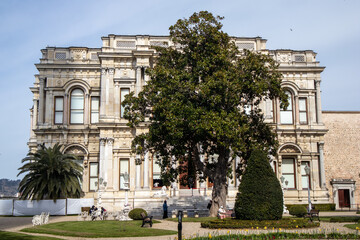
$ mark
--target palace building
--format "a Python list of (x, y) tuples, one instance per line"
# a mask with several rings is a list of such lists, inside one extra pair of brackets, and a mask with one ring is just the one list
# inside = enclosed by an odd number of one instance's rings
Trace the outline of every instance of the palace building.
[[(131, 154), (131, 142), (135, 135), (147, 131), (146, 123), (135, 129), (129, 128), (123, 116), (124, 110), (121, 103), (126, 95), (133, 91), (138, 94), (149, 79), (144, 70), (154, 65), (155, 51), (150, 46), (174, 46), (167, 36), (131, 35), (109, 35), (102, 38), (102, 46), (98, 48), (76, 47), (47, 47), (41, 50), (42, 57), (36, 66), (39, 72), (35, 77), (34, 85), (30, 88), (33, 94), (33, 107), (31, 111), (31, 134), (28, 144), (31, 151), (35, 151), (39, 144), (52, 145), (58, 142), (65, 145), (64, 152), (75, 154), (79, 159), (79, 163), (84, 167), (82, 187), (86, 197), (98, 198), (98, 182), (101, 177), (107, 184), (102, 193), (102, 203), (110, 209), (121, 209), (127, 195), (132, 206), (146, 208), (160, 203), (161, 199), (155, 196), (163, 194), (161, 190), (160, 169), (153, 156), (149, 154), (139, 157)], [(332, 187), (339, 189), (344, 185), (335, 175), (329, 180), (327, 158), (331, 158), (323, 151), (329, 126), (324, 125), (321, 103), (321, 74), (324, 69), (316, 59), (316, 53), (310, 50), (300, 51), (283, 49), (275, 50), (266, 50), (266, 40), (259, 37), (247, 38), (234, 37), (233, 39), (240, 50), (247, 49), (271, 55), (279, 64), (279, 70), (283, 76), (282, 84), (290, 99), (290, 106), (285, 110), (281, 109), (278, 101), (264, 101), (261, 106), (267, 123), (274, 127), (280, 144), (277, 157), (270, 163), (279, 179), (283, 176), (285, 201), (288, 204), (307, 204), (309, 187), (312, 203), (335, 203)], [(210, 199), (212, 186), (211, 181), (201, 182), (196, 180), (192, 190), (178, 183), (173, 183), (171, 188), (164, 191), (173, 202), (189, 199), (206, 202)], [(228, 203), (232, 208), (239, 183), (238, 180), (229, 180)], [(310, 166), (310, 175), (305, 175), (305, 166)]]

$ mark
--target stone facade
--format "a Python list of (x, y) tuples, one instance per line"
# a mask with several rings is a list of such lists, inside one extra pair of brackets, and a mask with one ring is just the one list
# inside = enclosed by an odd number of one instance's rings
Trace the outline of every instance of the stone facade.
[[(109, 35), (102, 38), (102, 48), (71, 47), (67, 48), (48, 47), (42, 50), (42, 57), (36, 66), (39, 72), (35, 77), (34, 86), (30, 88), (33, 93), (33, 107), (31, 111), (31, 136), (28, 144), (31, 151), (35, 151), (39, 144), (52, 145), (59, 142), (65, 145), (64, 152), (69, 152), (79, 156), (80, 162), (84, 167), (83, 182), (82, 187), (86, 197), (98, 197), (95, 184), (101, 177), (108, 183), (102, 195), (104, 204), (110, 209), (117, 209), (123, 207), (125, 194), (128, 194), (131, 204), (137, 206), (149, 206), (150, 202), (159, 203), (158, 199), (154, 198), (160, 187), (159, 172), (152, 156), (133, 156), (130, 151), (131, 141), (135, 135), (146, 131), (146, 124), (133, 130), (126, 126), (126, 121), (122, 116), (121, 101), (131, 90), (138, 94), (149, 79), (144, 70), (154, 65), (155, 53), (150, 45), (165, 46), (175, 46), (166, 36), (151, 36), (141, 35), (135, 36)], [(329, 194), (326, 188), (323, 150), (324, 138), (327, 130), (322, 120), (320, 88), (321, 73), (324, 69), (316, 60), (316, 55), (313, 51), (273, 50), (266, 50), (266, 40), (258, 38), (233, 38), (240, 50), (248, 49), (270, 55), (280, 63), (279, 71), (283, 74), (283, 86), (289, 95), (291, 104), (287, 111), (281, 111), (279, 101), (266, 101), (262, 103), (265, 119), (276, 131), (280, 144), (278, 157), (271, 162), (278, 177), (284, 176), (285, 198), (286, 203), (307, 203), (307, 181), (310, 181), (312, 203), (329, 203)], [(211, 195), (211, 182), (197, 182), (193, 194), (201, 196), (203, 201), (207, 201)], [(178, 183), (173, 183), (172, 188), (166, 191), (173, 199), (188, 195), (189, 191)], [(231, 208), (240, 181), (229, 181), (228, 201)], [(304, 175), (304, 165), (309, 165), (311, 170), (310, 178)], [(129, 190), (127, 193), (124, 182), (129, 175)]]
[[(349, 112), (323, 111), (323, 119), (326, 126), (329, 130), (325, 137), (324, 155), (326, 160), (325, 165), (327, 187), (329, 190), (330, 198), (336, 203), (337, 209), (350, 207), (356, 209), (360, 203), (360, 189), (359, 185), (360, 177), (359, 171), (360, 167), (360, 112)], [(347, 198), (349, 202), (346, 201)]]

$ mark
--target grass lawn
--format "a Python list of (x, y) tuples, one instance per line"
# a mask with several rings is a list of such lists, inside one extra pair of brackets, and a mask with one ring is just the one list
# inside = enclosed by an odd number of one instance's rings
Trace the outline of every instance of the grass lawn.
[(356, 230), (360, 230), (360, 223), (356, 223), (358, 224), (345, 224), (344, 226), (348, 228)]
[(40, 236), (34, 236), (25, 234), (17, 233), (12, 232), (0, 231), (0, 239), (13, 240), (35, 240), (40, 239), (38, 240), (43, 240), (50, 239), (57, 240), (60, 238), (52, 238)]
[[(190, 217), (186, 218), (182, 218), (182, 222), (200, 222), (214, 220), (218, 218), (216, 217), (201, 217), (197, 218), (193, 217), (188, 218)], [(165, 219), (168, 221), (178, 222), (178, 218), (167, 218), (169, 219)]]
[(84, 237), (86, 238), (127, 237), (153, 236), (170, 235), (177, 234), (176, 231), (157, 229), (152, 228), (148, 227), (141, 227), (142, 221), (139, 220), (135, 221), (78, 221), (64, 222), (52, 223), (29, 228), (22, 229), (23, 232), (38, 233), (50, 234), (63, 236)]

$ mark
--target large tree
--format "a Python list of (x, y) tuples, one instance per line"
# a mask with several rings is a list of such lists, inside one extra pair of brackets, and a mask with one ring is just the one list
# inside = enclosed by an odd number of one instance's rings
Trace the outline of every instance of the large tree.
[[(271, 154), (275, 152), (277, 144), (274, 133), (269, 126), (264, 123), (264, 117), (259, 107), (260, 102), (266, 98), (271, 99), (279, 98), (283, 105), (287, 105), (287, 98), (281, 87), (281, 75), (277, 70), (277, 63), (269, 56), (249, 51), (240, 52), (231, 37), (222, 31), (221, 17), (214, 17), (210, 12), (203, 11), (193, 14), (189, 19), (179, 19), (175, 25), (170, 27), (170, 39), (176, 46), (167, 48), (155, 47), (157, 54), (155, 67), (147, 70), (150, 80), (137, 97), (134, 93), (129, 94), (123, 104), (126, 108), (125, 116), (129, 121), (129, 126), (135, 127), (144, 122), (148, 122), (149, 132), (137, 135), (133, 142), (133, 149), (136, 153), (150, 151), (155, 154), (162, 168), (162, 177), (167, 182), (175, 180), (183, 168), (187, 166), (193, 166), (194, 171), (200, 179), (210, 178), (213, 182), (211, 215), (216, 215), (219, 206), (226, 205), (227, 177), (233, 177), (231, 173), (234, 159), (238, 156), (242, 158), (244, 164), (240, 164), (239, 174), (248, 158), (249, 150), (255, 147), (263, 149)], [(251, 113), (245, 112), (245, 106), (252, 106)]]
[(55, 200), (62, 198), (79, 198), (82, 193), (80, 181), (81, 181), (83, 168), (79, 164), (75, 162), (76, 158), (74, 155), (68, 154), (63, 154), (61, 150), (63, 146), (59, 144), (56, 144), (52, 147), (46, 147), (40, 144), (40, 148), (34, 153), (30, 151), (27, 156), (21, 161), (26, 164), (19, 168), (20, 171), (18, 176), (26, 172), (26, 174), (19, 184), (20, 199), (30, 199), (34, 200), (49, 199)]

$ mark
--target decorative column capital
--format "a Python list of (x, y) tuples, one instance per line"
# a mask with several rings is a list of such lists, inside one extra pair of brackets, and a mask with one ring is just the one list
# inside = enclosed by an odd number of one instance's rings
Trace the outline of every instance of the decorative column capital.
[(109, 68), (108, 71), (110, 75), (113, 75), (115, 71), (115, 69), (113, 68)]
[(106, 141), (107, 139), (107, 144), (110, 146), (112, 146), (114, 142), (114, 139), (112, 138), (107, 138)]
[(318, 142), (319, 151), (320, 150), (324, 150), (324, 142), (322, 141), (323, 142)]
[(105, 146), (106, 138), (100, 138), (100, 146)]
[(107, 73), (108, 69), (106, 68), (102, 68), (101, 70), (101, 74), (104, 75)]
[(135, 159), (135, 164), (137, 165), (141, 165), (142, 163), (142, 162), (141, 158), (137, 157)]
[(321, 80), (315, 80), (315, 83), (317, 88), (321, 86), (320, 85)]

